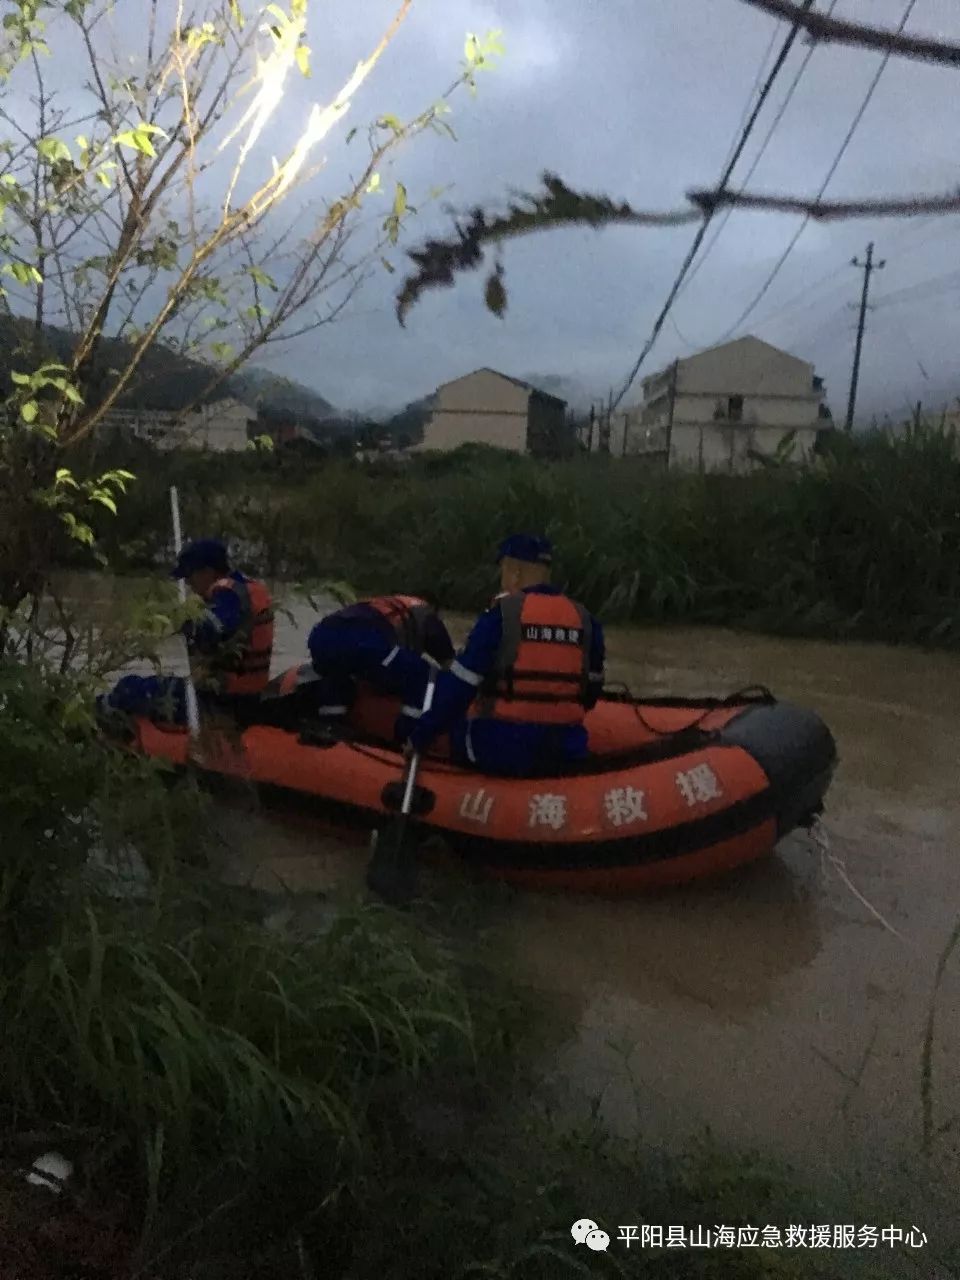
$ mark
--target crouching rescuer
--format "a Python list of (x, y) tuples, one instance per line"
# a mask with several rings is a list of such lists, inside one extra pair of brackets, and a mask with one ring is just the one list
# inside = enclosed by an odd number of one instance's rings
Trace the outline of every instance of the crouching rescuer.
[(476, 622), (462, 651), (438, 678), (431, 708), (408, 726), (408, 750), (426, 751), (438, 736), (448, 732), (455, 762), (493, 775), (532, 776), (554, 773), (588, 756), (585, 713), (596, 704), (604, 683), (605, 646), (601, 624), (582, 606), (550, 583), (552, 548), (545, 538), (515, 534), (502, 543), (498, 552), (501, 593)]
[[(266, 585), (231, 568), (225, 544), (215, 539), (199, 539), (184, 546), (170, 577), (185, 580), (193, 592), (204, 601), (205, 609), (199, 620), (186, 622), (181, 629), (187, 642), (192, 677), (199, 699), (209, 706), (236, 713), (257, 700), (269, 682), (274, 636), (274, 613), (271, 595)], [(186, 723), (186, 681), (178, 676), (141, 677), (132, 675), (123, 677), (109, 694), (97, 700), (100, 714), (111, 710), (133, 715), (147, 715), (179, 724)]]
[[(400, 700), (403, 708), (401, 722), (419, 714), (430, 673), (450, 663), (455, 649), (439, 614), (436, 600), (426, 592), (418, 594), (398, 594), (372, 597), (341, 608), (323, 617), (312, 629), (307, 642), (311, 662), (288, 672), (273, 682), (260, 710), (264, 721), (288, 729), (309, 724), (330, 729), (345, 718), (354, 706), (361, 684), (383, 697)], [(393, 732), (393, 721), (386, 735)]]

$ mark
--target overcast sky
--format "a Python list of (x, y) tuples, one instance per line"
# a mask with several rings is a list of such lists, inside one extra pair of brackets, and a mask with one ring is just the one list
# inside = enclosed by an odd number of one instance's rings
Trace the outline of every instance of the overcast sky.
[[(410, 17), (323, 152), (327, 163), (310, 196), (334, 199), (362, 160), (362, 135), (346, 148), (346, 131), (387, 112), (407, 117), (436, 99), (458, 73), (466, 32), (501, 28), (506, 52), (497, 69), (480, 75), (477, 97), (458, 92), (450, 118), (460, 141), (425, 135), (397, 154), (378, 201), (386, 214), (394, 177), (404, 180), (413, 206), (439, 185), (455, 208), (501, 207), (513, 188), (536, 190), (542, 170), (553, 170), (574, 187), (608, 193), (642, 208), (667, 209), (682, 205), (685, 189), (716, 183), (737, 135), (773, 35), (778, 49), (787, 28), (737, 0), (414, 0)], [(476, 367), (488, 365), (513, 375), (563, 375), (589, 400), (621, 385), (645, 340), (696, 230), (690, 226), (669, 230), (554, 231), (506, 246), (509, 310), (498, 320), (482, 306), (482, 274), (463, 275), (452, 289), (427, 293), (400, 329), (393, 308), (399, 274), (378, 273), (340, 322), (273, 352), (267, 366), (311, 386), (342, 409), (393, 409)], [(956, 217), (808, 225), (773, 286), (742, 328), (816, 364), (836, 418), (844, 417), (862, 275), (849, 263), (872, 239), (888, 266), (875, 275), (861, 375), (860, 411), (902, 413), (919, 398), (938, 403), (960, 391), (960, 219)], [(943, 190), (958, 187), (960, 73), (893, 58), (826, 195), (837, 198)], [(640, 379), (676, 358), (719, 341), (753, 297), (801, 222), (798, 217), (736, 212), (681, 297), (624, 405), (640, 399)], [(753, 178), (751, 188), (813, 196), (821, 185), (882, 58), (875, 52), (818, 47)], [(283, 153), (314, 100), (327, 101), (378, 39), (398, 0), (312, 0), (313, 78), (294, 77), (260, 158)], [(808, 48), (801, 38), (794, 46), (733, 180), (748, 169)], [(958, 0), (917, 0), (908, 29), (960, 40)], [(907, 0), (837, 0), (836, 15), (895, 27)], [(409, 226), (406, 245), (451, 228), (441, 202), (427, 204)], [(129, 0), (112, 22), (117, 47), (130, 47)], [(883, 296), (932, 280), (913, 300), (883, 304)]]
[[(681, 203), (686, 188), (717, 181), (777, 23), (736, 0), (415, 0), (411, 18), (353, 109), (354, 123), (380, 111), (415, 110), (447, 83), (461, 56), (464, 32), (501, 28), (507, 52), (498, 70), (481, 77), (478, 96), (458, 95), (453, 116), (459, 143), (427, 138), (413, 144), (396, 162), (413, 204), (434, 184), (450, 184), (449, 200), (461, 209), (481, 200), (499, 204), (511, 188), (535, 188), (541, 170), (552, 169), (574, 186), (627, 198), (638, 207), (665, 208)], [(480, 276), (464, 275), (453, 289), (427, 294), (400, 330), (393, 315), (394, 277), (378, 276), (339, 326), (296, 344), (270, 365), (305, 380), (344, 408), (397, 405), (481, 364), (519, 375), (533, 372), (568, 376), (597, 398), (622, 382), (647, 335), (695, 231), (556, 231), (507, 247), (510, 305), (502, 321), (482, 308)], [(862, 276), (849, 263), (872, 240), (889, 265), (874, 276), (873, 299), (959, 268), (960, 220), (953, 218), (808, 226), (772, 288), (743, 328), (816, 364), (836, 417), (844, 413)], [(958, 184), (960, 76), (945, 69), (893, 59), (826, 194), (835, 197), (948, 189)], [(916, 301), (881, 307), (870, 313), (861, 376), (860, 408), (898, 413), (918, 398), (960, 393), (958, 285), (949, 282)], [(821, 184), (881, 58), (871, 52), (818, 48), (750, 186), (813, 195)], [(752, 298), (799, 224), (796, 217), (735, 213), (675, 309), (641, 376), (720, 338)], [(313, 27), (315, 76), (291, 94), (289, 112), (343, 74), (389, 15), (392, 2), (324, 4)], [(960, 39), (960, 7), (955, 0), (918, 0), (908, 29)], [(807, 48), (798, 40), (734, 178), (748, 167)], [(839, 0), (836, 15), (895, 26), (906, 0)], [(448, 224), (439, 205), (411, 224), (414, 239)], [(330, 141), (330, 180), (338, 171), (337, 143)]]

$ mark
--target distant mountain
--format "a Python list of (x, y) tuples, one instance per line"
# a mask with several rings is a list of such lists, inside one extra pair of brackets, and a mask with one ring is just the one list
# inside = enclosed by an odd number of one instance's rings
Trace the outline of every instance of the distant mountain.
[(263, 407), (267, 416), (291, 416), (306, 425), (327, 423), (338, 415), (334, 406), (317, 392), (291, 379), (251, 365), (230, 378), (230, 393), (251, 406)]
[[(175, 410), (185, 408), (203, 393), (213, 370), (202, 362), (186, 357), (164, 344), (155, 344), (145, 355), (135, 378), (118, 400), (118, 407), (151, 410)], [(208, 402), (232, 396), (257, 409), (266, 421), (295, 420), (311, 428), (326, 422), (337, 414), (333, 406), (318, 393), (294, 381), (252, 366), (235, 374), (202, 399)], [(0, 386), (9, 394), (11, 369), (26, 369), (36, 362), (32, 350), (33, 328), (27, 321), (0, 315)], [(128, 360), (132, 345), (124, 340), (104, 338), (99, 351), (88, 398), (101, 398), (108, 393), (118, 370)], [(76, 348), (76, 336), (55, 326), (46, 326), (39, 358), (67, 364)]]
[(383, 423), (384, 434), (388, 435), (396, 446), (403, 447), (419, 443), (423, 440), (425, 426), (432, 413), (436, 398), (435, 393), (411, 402)]

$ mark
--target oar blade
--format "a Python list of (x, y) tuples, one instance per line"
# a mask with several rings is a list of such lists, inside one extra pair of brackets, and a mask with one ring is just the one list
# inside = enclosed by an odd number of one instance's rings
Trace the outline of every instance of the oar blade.
[(367, 871), (366, 883), (370, 890), (390, 905), (406, 906), (417, 896), (418, 880), (415, 852), (415, 832), (409, 831), (405, 816), (401, 816), (387, 827), (374, 832), (372, 856)]

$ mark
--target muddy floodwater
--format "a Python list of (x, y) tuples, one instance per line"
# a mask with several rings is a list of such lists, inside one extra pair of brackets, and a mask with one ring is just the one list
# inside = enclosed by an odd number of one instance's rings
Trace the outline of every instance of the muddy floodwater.
[[(825, 813), (826, 853), (804, 833), (787, 838), (772, 858), (717, 883), (623, 901), (521, 895), (506, 898), (497, 924), (523, 978), (574, 1012), (576, 1031), (551, 1065), (556, 1074), (593, 1093), (604, 1089), (604, 1112), (613, 1127), (639, 1127), (650, 1139), (682, 1140), (709, 1125), (717, 1136), (791, 1157), (797, 1164), (880, 1168), (917, 1149), (921, 1130), (922, 1046), (937, 963), (960, 911), (960, 657), (887, 647), (779, 640), (716, 630), (611, 630), (607, 675), (648, 694), (726, 693), (757, 682), (822, 714), (836, 737), (841, 761)], [(365, 850), (328, 834), (244, 814), (233, 875), (293, 889), (362, 885)], [(960, 949), (946, 968), (938, 997), (932, 1087), (937, 1163), (949, 1182), (960, 1176)], [(297, 606), (294, 621), (281, 619), (273, 672), (305, 659), (306, 631), (317, 615)], [(171, 665), (183, 670), (178, 645), (171, 645)], [(459, 617), (450, 624), (458, 639), (466, 628)]]

